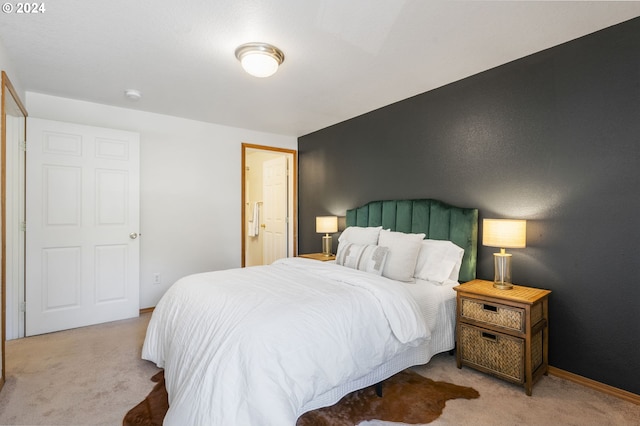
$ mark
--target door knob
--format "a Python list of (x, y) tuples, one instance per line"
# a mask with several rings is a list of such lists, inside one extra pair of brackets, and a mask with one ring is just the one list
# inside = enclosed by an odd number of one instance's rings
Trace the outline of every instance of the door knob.
[(261, 224), (260, 227), (262, 228), (266, 228), (266, 224)]
[(138, 236), (138, 234), (134, 232), (133, 232), (129, 234), (129, 238), (132, 239), (132, 240), (137, 238)]

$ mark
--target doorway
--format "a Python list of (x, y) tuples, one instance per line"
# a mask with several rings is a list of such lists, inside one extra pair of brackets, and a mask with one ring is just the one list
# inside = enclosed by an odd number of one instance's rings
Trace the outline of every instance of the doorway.
[(297, 252), (297, 152), (292, 150), (242, 143), (242, 176), (241, 189), (242, 193), (241, 224), (242, 251), (241, 260), (242, 267), (268, 264), (278, 258), (295, 256)]

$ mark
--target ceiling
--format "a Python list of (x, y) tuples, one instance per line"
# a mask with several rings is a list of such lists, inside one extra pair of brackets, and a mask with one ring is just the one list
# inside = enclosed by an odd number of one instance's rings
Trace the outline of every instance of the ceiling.
[[(309, 1), (289, 0), (57, 0), (45, 3), (45, 12), (37, 14), (0, 13), (0, 40), (18, 75), (13, 76), (24, 90), (278, 134), (300, 136), (598, 30), (640, 16), (640, 2), (524, 1), (330, 0)], [(285, 61), (274, 76), (261, 80), (243, 72), (233, 53), (238, 45), (253, 41), (269, 42), (285, 52)], [(141, 90), (143, 98), (134, 102), (125, 98), (124, 90), (131, 88)]]

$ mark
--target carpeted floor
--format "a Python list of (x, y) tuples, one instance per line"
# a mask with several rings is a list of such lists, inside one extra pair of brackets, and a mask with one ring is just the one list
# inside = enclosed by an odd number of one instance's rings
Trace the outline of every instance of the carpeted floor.
[(160, 369), (150, 363), (139, 358), (150, 313), (138, 318), (70, 330), (6, 342), (6, 382), (0, 394), (0, 425), (121, 425), (124, 414), (149, 392), (149, 378)]
[[(139, 358), (145, 331), (150, 315), (146, 314), (139, 318), (6, 342), (7, 381), (0, 395), (0, 425), (121, 425), (124, 415), (150, 392), (153, 384), (149, 379), (159, 370), (152, 364)], [(474, 388), (480, 393), (480, 398), (469, 400), (464, 399), (448, 400), (441, 416), (429, 425), (636, 425), (640, 424), (640, 406), (581, 386), (553, 376), (543, 377), (533, 390), (533, 396), (527, 397), (522, 388), (468, 368), (456, 369), (455, 357), (440, 353), (426, 366), (417, 367), (413, 370), (431, 379)], [(376, 421), (367, 421), (360, 426), (388, 425), (392, 424)]]

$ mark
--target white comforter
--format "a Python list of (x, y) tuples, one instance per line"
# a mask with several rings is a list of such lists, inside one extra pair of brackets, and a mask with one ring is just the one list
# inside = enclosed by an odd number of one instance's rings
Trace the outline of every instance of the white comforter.
[(142, 357), (164, 368), (170, 408), (165, 418), (165, 425), (294, 425), (304, 405), (315, 397), (340, 384), (363, 376), (398, 353), (427, 339), (429, 335), (417, 304), (401, 283), (333, 264), (298, 258), (277, 260), (273, 265), (196, 274), (179, 280), (165, 294), (154, 311), (143, 346)]

